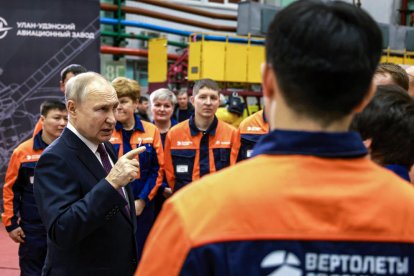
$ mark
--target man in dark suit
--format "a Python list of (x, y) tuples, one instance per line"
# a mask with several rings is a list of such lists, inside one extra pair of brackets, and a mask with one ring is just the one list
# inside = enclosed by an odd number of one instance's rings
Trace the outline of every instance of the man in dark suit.
[(132, 275), (136, 266), (136, 250), (134, 237), (135, 219), (135, 211), (131, 189), (127, 184), (137, 176), (139, 164), (135, 156), (144, 151), (145, 146), (129, 152), (117, 161), (111, 149), (106, 143), (110, 138), (116, 122), (114, 114), (118, 101), (116, 93), (110, 83), (97, 73), (87, 72), (74, 77), (66, 84), (66, 105), (69, 116), (69, 122), (61, 137), (51, 144), (38, 161), (35, 175), (34, 188), (36, 202), (43, 222), (46, 228), (48, 239), (47, 243), (48, 251), (42, 275)]

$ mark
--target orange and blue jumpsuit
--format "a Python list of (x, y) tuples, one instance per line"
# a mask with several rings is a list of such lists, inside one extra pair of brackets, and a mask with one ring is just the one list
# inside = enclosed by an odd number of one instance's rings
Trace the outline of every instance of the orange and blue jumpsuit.
[(235, 163), (239, 147), (239, 140), (237, 130), (226, 123), (220, 121), (215, 117), (209, 128), (205, 131), (200, 131), (195, 124), (193, 115), (187, 120), (182, 122), (171, 128), (167, 135), (165, 145), (165, 171), (168, 183), (174, 192), (193, 181), (213, 172), (218, 171)]
[(388, 170), (379, 166), (367, 158), (367, 151), (359, 135), (353, 132), (331, 133), (275, 130), (262, 138), (255, 148), (256, 156), (220, 172), (203, 178), (180, 191), (167, 201), (151, 232), (138, 270), (137, 275), (293, 275), (414, 275), (414, 187)]
[(237, 162), (247, 159), (252, 155), (253, 149), (255, 145), (261, 137), (269, 132), (269, 125), (266, 120), (264, 110), (261, 110), (253, 114), (248, 117), (241, 122), (238, 129), (240, 137), (240, 148), (237, 160)]
[(33, 191), (34, 169), (41, 154), (47, 145), (41, 138), (42, 131), (40, 130), (35, 136), (19, 145), (13, 152), (7, 169), (5, 181), (3, 188), (3, 195), (4, 213), (2, 213), (2, 221), (8, 233), (20, 226), (25, 234), (25, 242), (20, 244), (19, 251), (19, 263), (22, 275), (41, 275), (42, 269), (46, 255), (47, 248), (46, 241), (46, 231), (41, 220), (35, 201)]
[(133, 149), (137, 148), (140, 144), (146, 147), (146, 151), (139, 155), (139, 172), (136, 178), (131, 184), (135, 200), (141, 199), (145, 201), (146, 205), (141, 215), (137, 216), (137, 226), (136, 237), (138, 252), (138, 261), (139, 261), (144, 244), (150, 230), (154, 221), (154, 205), (152, 200), (156, 194), (159, 187), (162, 183), (163, 175), (164, 154), (159, 131), (154, 124), (140, 120), (135, 114), (135, 125), (133, 129), (129, 131), (124, 130), (122, 126), (119, 122), (116, 124), (115, 129), (110, 141), (119, 157)]

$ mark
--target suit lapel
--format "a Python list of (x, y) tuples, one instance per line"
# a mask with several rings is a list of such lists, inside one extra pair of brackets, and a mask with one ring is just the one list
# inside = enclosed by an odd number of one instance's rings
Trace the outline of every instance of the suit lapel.
[(97, 180), (100, 180), (106, 176), (106, 173), (103, 167), (95, 155), (85, 144), (82, 140), (76, 136), (73, 132), (66, 128), (62, 134), (62, 137), (70, 148), (74, 149), (78, 158)]
[[(76, 153), (76, 154), (79, 159), (84, 165), (95, 177), (98, 183), (102, 179), (106, 177), (106, 172), (102, 165), (99, 161), (94, 153), (88, 148), (84, 142), (71, 131), (68, 129), (66, 127), (61, 136), (65, 141), (68, 147), (72, 148)], [(128, 197), (130, 204), (130, 215), (126, 212), (125, 208), (121, 208), (121, 212), (134, 227), (134, 224), (131, 219), (133, 217), (135, 217), (135, 206), (130, 187), (127, 185), (126, 189)], [(114, 164), (116, 163), (117, 159), (113, 150), (112, 146), (108, 143), (104, 143), (108, 153)]]

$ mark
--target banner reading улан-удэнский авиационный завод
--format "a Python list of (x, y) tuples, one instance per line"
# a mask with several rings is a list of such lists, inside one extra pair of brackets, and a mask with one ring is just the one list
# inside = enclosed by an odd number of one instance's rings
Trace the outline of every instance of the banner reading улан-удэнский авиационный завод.
[(40, 1), (24, 0), (17, 1), (2, 1), (0, 11), (0, 182), (3, 186), (6, 169), (13, 149), (23, 141), (31, 137), (33, 129), (39, 117), (40, 104), (47, 99), (63, 99), (65, 95), (59, 90), (60, 70), (70, 64), (76, 63), (82, 65), (90, 71), (99, 71), (99, 14), (100, 8), (98, 0), (44, 0)]

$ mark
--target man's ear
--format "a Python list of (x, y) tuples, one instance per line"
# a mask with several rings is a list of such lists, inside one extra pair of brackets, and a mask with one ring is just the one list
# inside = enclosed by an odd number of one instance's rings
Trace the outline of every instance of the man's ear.
[(76, 111), (77, 107), (76, 103), (72, 100), (68, 100), (67, 103), (67, 107), (68, 115), (72, 118), (76, 118)]
[(354, 109), (354, 113), (360, 113), (370, 102), (375, 94), (376, 90), (377, 90), (377, 86), (373, 80), (372, 80), (369, 88), (366, 94), (362, 100)]
[(363, 142), (365, 146), (368, 150), (371, 148), (372, 143), (372, 139), (370, 138), (367, 139), (363, 141)]
[(193, 94), (190, 98), (190, 101), (193, 106), (194, 104), (194, 98)]
[(275, 89), (274, 84), (275, 86), (275, 75), (273, 69), (271, 65), (267, 63), (262, 63), (261, 67), (262, 83), (263, 96), (268, 98), (272, 98), (274, 97)]
[(43, 123), (45, 119), (45, 116), (43, 115), (40, 116), (40, 121)]

